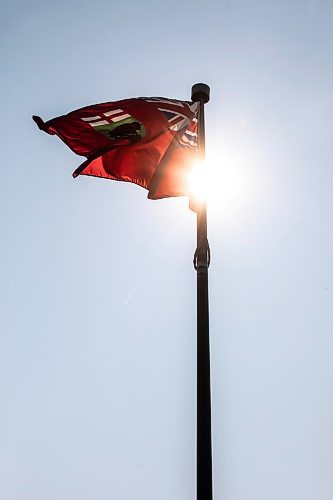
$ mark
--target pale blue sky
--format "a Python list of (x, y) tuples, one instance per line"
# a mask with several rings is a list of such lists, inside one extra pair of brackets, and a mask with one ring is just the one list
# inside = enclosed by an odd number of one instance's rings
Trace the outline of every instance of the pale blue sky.
[(2, 96), (1, 112), (2, 162), (0, 187), (2, 240), (0, 251), (0, 500), (191, 500), (195, 498), (195, 344), (196, 276), (191, 264), (195, 245), (195, 218), (182, 199), (147, 201), (146, 191), (136, 186), (88, 178), (72, 179), (71, 173), (82, 160), (57, 139), (40, 132), (30, 118), (33, 113), (48, 119), (88, 104), (144, 95), (189, 99), (192, 84), (202, 80), (211, 86), (212, 99), (206, 109), (207, 151), (218, 170), (216, 178), (221, 190), (219, 202), (212, 200), (209, 212), (209, 236), (212, 254), (210, 277), (214, 484), (215, 500), (331, 500), (333, 495), (333, 323), (332, 220), (333, 4), (329, 1), (140, 1), (13, 1), (4, 3), (1, 22)]

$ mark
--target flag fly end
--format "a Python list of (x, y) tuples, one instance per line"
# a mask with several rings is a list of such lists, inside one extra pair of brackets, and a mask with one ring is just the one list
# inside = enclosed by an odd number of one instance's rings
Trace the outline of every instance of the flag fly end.
[(33, 120), (37, 125), (39, 129), (45, 131), (45, 124), (42, 118), (36, 115), (33, 115), (32, 118)]

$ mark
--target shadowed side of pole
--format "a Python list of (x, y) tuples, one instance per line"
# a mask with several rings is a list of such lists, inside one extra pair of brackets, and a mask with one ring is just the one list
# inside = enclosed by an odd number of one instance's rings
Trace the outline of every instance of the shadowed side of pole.
[[(209, 250), (207, 235), (207, 225), (206, 202), (202, 201), (196, 206), (197, 214), (197, 246), (194, 263), (197, 273), (197, 474), (196, 478), (197, 484), (197, 500), (213, 500), (212, 472), (212, 448), (211, 425), (211, 399), (210, 376), (210, 358), (208, 280)], [(205, 137), (204, 104), (208, 102), (210, 97), (210, 90), (208, 86), (200, 83), (192, 86), (192, 100), (200, 103), (198, 122), (198, 154), (201, 160), (205, 158)]]

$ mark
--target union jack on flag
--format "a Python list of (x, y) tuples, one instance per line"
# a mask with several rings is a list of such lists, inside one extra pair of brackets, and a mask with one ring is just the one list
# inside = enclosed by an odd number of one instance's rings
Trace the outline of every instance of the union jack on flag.
[(187, 102), (169, 99), (165, 99), (157, 97), (153, 98), (145, 98), (147, 102), (152, 102), (157, 104), (159, 111), (161, 111), (167, 119), (169, 124), (169, 129), (176, 132), (182, 131), (184, 133), (178, 138), (181, 145), (197, 148), (197, 115), (199, 107), (199, 102)]

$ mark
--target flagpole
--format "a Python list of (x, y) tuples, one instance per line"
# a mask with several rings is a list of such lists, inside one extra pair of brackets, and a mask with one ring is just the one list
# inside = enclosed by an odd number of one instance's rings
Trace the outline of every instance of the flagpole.
[[(211, 403), (210, 370), (209, 322), (208, 281), (208, 271), (210, 256), (207, 234), (207, 224), (206, 201), (204, 200), (196, 203), (197, 219), (197, 247), (194, 258), (194, 264), (197, 274), (197, 474), (196, 478), (197, 492), (197, 500), (213, 500), (212, 474), (212, 447), (211, 424)], [(192, 101), (199, 102), (198, 129), (198, 153), (201, 160), (205, 160), (205, 137), (204, 104), (210, 100), (210, 89), (208, 85), (199, 82), (192, 87)]]

